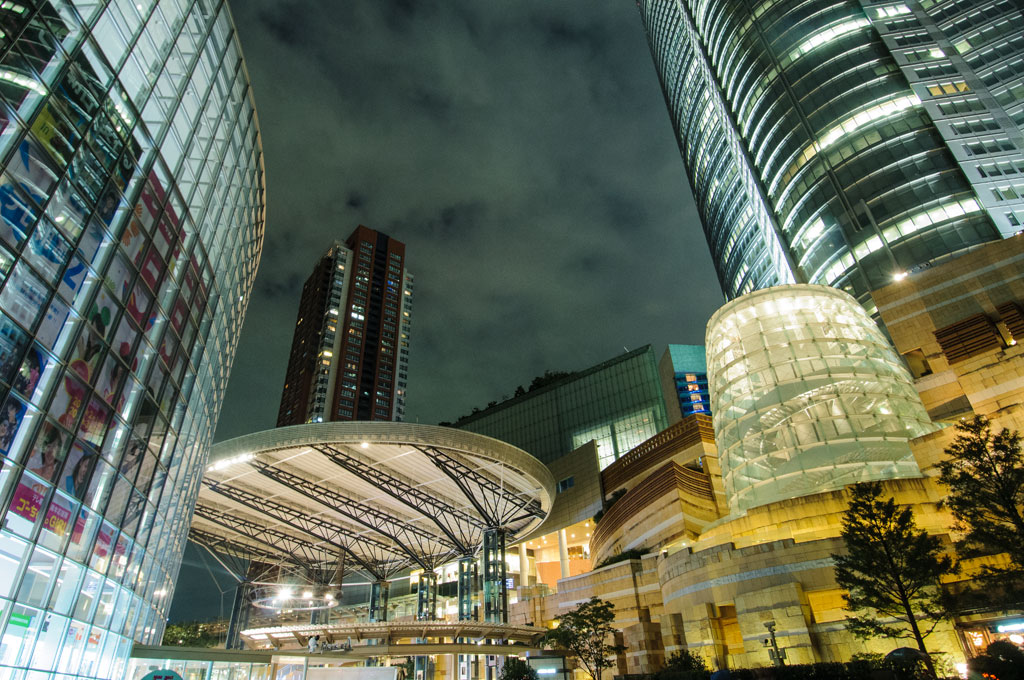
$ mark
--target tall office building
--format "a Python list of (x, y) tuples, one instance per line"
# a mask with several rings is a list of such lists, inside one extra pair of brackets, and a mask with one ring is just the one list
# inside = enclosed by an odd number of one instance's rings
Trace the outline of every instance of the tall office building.
[(405, 270), (405, 244), (361, 225), (349, 237), (344, 245), (335, 242), (320, 259), (303, 287), (277, 422), (278, 426), (317, 422), (360, 420), (402, 420), (404, 415), (412, 302), (413, 276)]
[(1016, 233), (1024, 220), (1024, 71), (1020, 68), (1024, 39), (1019, 4), (1011, 0), (811, 0), (637, 0), (721, 286), (729, 298), (781, 283), (821, 283), (846, 290), (873, 311), (868, 291), (951, 254)]
[(121, 677), (133, 642), (160, 643), (194, 504), (259, 260), (264, 224), (264, 181), (261, 144), (247, 77), (227, 5), (217, 0), (192, 2), (20, 0), (0, 3), (0, 397), (0, 677)]

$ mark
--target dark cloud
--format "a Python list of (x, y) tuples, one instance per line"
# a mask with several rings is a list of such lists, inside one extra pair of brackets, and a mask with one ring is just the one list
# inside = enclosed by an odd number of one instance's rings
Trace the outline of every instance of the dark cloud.
[(232, 7), (254, 87), (264, 146), (268, 189), (267, 239), (218, 432), (218, 440), (273, 426), (301, 287), (318, 255), (361, 223), (404, 240), (416, 282), (408, 408), (410, 419), (431, 422), (450, 419), (509, 393), (546, 369), (578, 370), (644, 344), (702, 343), (705, 321), (722, 300), (692, 201), (638, 15), (631, 2), (525, 0), (498, 5), (471, 0), (352, 0), (320, 3), (247, 0)]

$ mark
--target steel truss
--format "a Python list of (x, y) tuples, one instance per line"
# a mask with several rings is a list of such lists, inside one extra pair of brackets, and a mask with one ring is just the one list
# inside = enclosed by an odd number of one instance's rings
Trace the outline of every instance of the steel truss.
[(434, 447), (416, 446), (435, 466), (449, 477), (460, 489), (465, 497), (482, 516), (490, 527), (503, 527), (531, 517), (544, 517), (540, 502), (535, 499), (524, 499), (522, 494), (514, 494), (492, 477), (470, 467), (451, 455)]
[(424, 491), (380, 469), (362, 461), (347, 453), (327, 445), (316, 445), (312, 447), (341, 467), (378, 487), (382, 491), (427, 517), (455, 544), (460, 554), (473, 554), (483, 530), (487, 529), (487, 523)]
[(333, 555), (320, 547), (287, 533), (263, 526), (255, 522), (224, 512), (203, 504), (196, 504), (195, 515), (261, 544), (290, 558), (291, 562), (308, 569), (327, 562), (333, 562)]
[(448, 537), (427, 531), (409, 522), (399, 519), (359, 501), (346, 496), (334, 490), (270, 464), (255, 459), (249, 462), (258, 472), (290, 489), (299, 493), (340, 515), (388, 538), (423, 569), (430, 570), (443, 563), (454, 554), (461, 554), (460, 546)]
[[(384, 579), (406, 567), (411, 562), (405, 553), (392, 545), (368, 536), (354, 533), (336, 524), (310, 515), (302, 510), (273, 501), (242, 488), (209, 482), (204, 480), (204, 484), (212, 491), (243, 505), (255, 511), (272, 517), (304, 533), (317, 538), (344, 551), (375, 579)], [(367, 551), (369, 555), (356, 553), (353, 543)]]

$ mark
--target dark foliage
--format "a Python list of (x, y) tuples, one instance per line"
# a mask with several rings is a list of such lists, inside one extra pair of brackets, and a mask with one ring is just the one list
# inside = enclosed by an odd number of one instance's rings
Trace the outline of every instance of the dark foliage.
[(975, 673), (994, 677), (1000, 680), (1024, 680), (1024, 653), (1013, 643), (1006, 641), (999, 641), (991, 643), (986, 649), (985, 653), (968, 661), (968, 668)]
[(536, 671), (528, 662), (517, 657), (508, 657), (505, 661), (499, 676), (499, 680), (538, 680), (538, 675)]
[(595, 525), (599, 523), (605, 513), (626, 493), (626, 489), (621, 488), (614, 491), (609, 498), (604, 501), (601, 509), (592, 517), (592, 521), (594, 521)]
[(547, 632), (544, 642), (562, 650), (579, 661), (593, 680), (599, 679), (604, 668), (612, 667), (613, 661), (607, 657), (626, 651), (623, 646), (607, 642), (618, 630), (611, 625), (614, 618), (614, 606), (610, 603), (593, 596), (589, 601), (582, 603), (557, 619), (559, 626)]
[(983, 566), (980, 580), (982, 587), (969, 595), (980, 595), (983, 603), (1005, 605), (1008, 601), (1017, 602), (1024, 600), (1024, 459), (1019, 432), (1005, 429), (993, 434), (988, 420), (981, 415), (957, 424), (958, 436), (946, 450), (947, 458), (938, 464), (941, 473), (940, 481), (950, 490), (945, 502), (957, 522), (956, 530), (964, 536), (957, 544), (958, 553), (964, 558), (985, 555), (1007, 554), (1012, 562), (1006, 567)]
[(646, 548), (636, 548), (620, 552), (615, 555), (609, 556), (596, 565), (595, 569), (607, 566), (613, 564), (634, 559), (639, 559), (650, 551)]
[(208, 648), (217, 646), (221, 643), (219, 635), (212, 633), (209, 629), (209, 624), (194, 621), (172, 624), (168, 624), (165, 629), (162, 644), (166, 646), (175, 646)]
[(846, 609), (855, 615), (847, 620), (847, 627), (858, 637), (912, 638), (919, 649), (927, 654), (924, 640), (947, 615), (941, 600), (940, 578), (954, 571), (952, 560), (942, 553), (940, 540), (917, 528), (909, 507), (900, 508), (892, 498), (882, 499), (882, 485), (876, 481), (854, 485), (849, 506), (843, 518), (842, 534), (848, 553), (832, 556), (836, 563), (836, 581), (846, 591)]
[[(529, 385), (528, 389), (524, 389), (521, 385), (517, 386), (512, 397), (514, 399), (524, 395), (528, 393), (570, 377), (574, 376), (575, 372), (557, 371), (546, 370), (543, 375), (535, 377)], [(456, 426), (467, 418), (469, 418), (509, 400), (508, 396), (503, 396), (501, 401), (493, 401), (489, 402), (483, 411), (478, 407), (473, 407), (469, 415), (460, 416), (453, 422), (445, 421), (438, 423), (441, 426)]]

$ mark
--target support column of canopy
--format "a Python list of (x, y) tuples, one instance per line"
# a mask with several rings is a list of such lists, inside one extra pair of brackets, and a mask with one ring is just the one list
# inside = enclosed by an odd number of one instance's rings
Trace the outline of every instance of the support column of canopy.
[(237, 583), (232, 606), (227, 632), (226, 649), (243, 649), (244, 645), (241, 640), (240, 632), (248, 627), (248, 623), (252, 585), (249, 580), (242, 580)]
[[(458, 568), (457, 596), (458, 600), (458, 617), (460, 621), (475, 620), (474, 595), (476, 590), (477, 572), (476, 560), (471, 556), (465, 556), (459, 559)], [(469, 680), (477, 675), (469, 665), (477, 663), (477, 656), (463, 655), (459, 654), (457, 658), (458, 666), (456, 680)], [(468, 640), (459, 637), (456, 642), (463, 643)]]
[(390, 585), (389, 581), (382, 579), (371, 583), (370, 591), (369, 610), (369, 622), (383, 622), (387, 621), (387, 615)]
[(484, 578), (483, 589), (484, 615), (485, 621), (495, 623), (507, 623), (508, 613), (506, 550), (506, 530), (498, 528), (485, 531), (483, 535), (483, 566)]
[[(436, 620), (438, 575), (432, 571), (425, 571), (419, 575), (417, 593), (417, 620), (424, 621)], [(433, 680), (434, 672), (434, 664), (429, 656), (421, 655), (414, 658), (414, 680)], [(419, 642), (426, 643), (426, 639), (420, 639)]]
[[(385, 579), (380, 579), (371, 583), (370, 588), (370, 597), (368, 610), (368, 619), (369, 623), (383, 622), (387, 621), (390, 582)], [(374, 666), (378, 665), (379, 660), (374, 657), (368, 657), (365, 662), (365, 666)], [(367, 644), (379, 644), (380, 639), (368, 639)]]
[(310, 625), (327, 625), (330, 621), (330, 612), (329, 605), (333, 601), (326, 596), (331, 592), (331, 585), (338, 572), (339, 567), (330, 567), (325, 569), (313, 568), (308, 571), (307, 577), (311, 584), (314, 601), (319, 603), (319, 607), (310, 611)]
[[(508, 623), (508, 613), (506, 546), (507, 531), (501, 528), (487, 529), (483, 535), (483, 587), (484, 619), (490, 623)], [(500, 670), (498, 663), (500, 658), (496, 655), (488, 655), (488, 662), (486, 668), (486, 680), (495, 680)]]

